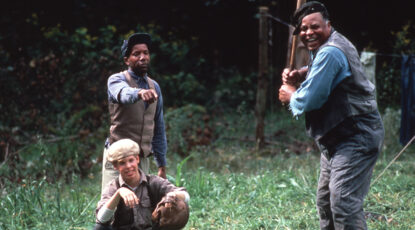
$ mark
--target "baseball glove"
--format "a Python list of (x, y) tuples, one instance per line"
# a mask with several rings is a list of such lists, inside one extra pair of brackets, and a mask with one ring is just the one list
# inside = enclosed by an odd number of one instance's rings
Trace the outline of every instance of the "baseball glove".
[(187, 204), (182, 200), (174, 196), (165, 196), (157, 205), (155, 209), (152, 214), (152, 221), (156, 224), (158, 224), (159, 228), (165, 230), (176, 230), (181, 229), (187, 224), (189, 217), (189, 209)]

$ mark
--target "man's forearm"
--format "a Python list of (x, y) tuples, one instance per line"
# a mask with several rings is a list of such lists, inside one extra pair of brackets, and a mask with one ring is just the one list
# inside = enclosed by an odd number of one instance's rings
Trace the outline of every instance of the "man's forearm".
[(121, 197), (120, 196), (119, 191), (117, 191), (101, 208), (98, 212), (97, 215), (97, 220), (102, 223), (106, 223), (107, 222), (111, 219), (115, 212), (115, 208), (116, 208), (119, 202)]
[(120, 193), (119, 195), (119, 190), (116, 191), (116, 192), (111, 198), (104, 206), (109, 209), (112, 210), (116, 209), (115, 208), (118, 204), (121, 198)]
[(113, 216), (115, 212), (115, 210), (108, 209), (106, 206), (103, 206), (99, 211), (97, 215), (97, 220), (101, 223), (105, 223), (109, 221), (110, 221)]
[(126, 87), (121, 90), (119, 98), (119, 102), (122, 104), (132, 104), (138, 101), (141, 98), (138, 96), (138, 92), (143, 89), (132, 88), (128, 88)]
[(141, 89), (134, 88), (129, 86), (129, 84), (119, 75), (114, 75), (109, 78), (108, 83), (108, 94), (112, 101), (123, 104), (131, 104), (136, 102), (140, 99), (138, 95), (138, 93)]

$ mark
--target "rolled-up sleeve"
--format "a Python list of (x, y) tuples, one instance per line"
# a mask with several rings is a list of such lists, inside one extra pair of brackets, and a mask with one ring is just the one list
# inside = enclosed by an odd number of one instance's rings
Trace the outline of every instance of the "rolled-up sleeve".
[(351, 75), (351, 73), (347, 59), (343, 52), (336, 47), (328, 46), (318, 52), (313, 62), (306, 79), (291, 97), (290, 104), (290, 109), (294, 116), (298, 116), (304, 113), (321, 108), (327, 100), (332, 90), (345, 78)]
[[(106, 186), (101, 196), (101, 198), (97, 205), (96, 211), (96, 215), (97, 215), (99, 211), (112, 197), (117, 191), (117, 188), (115, 180), (114, 180)], [(111, 221), (109, 221), (105, 223), (101, 223), (97, 218), (96, 221), (97, 223), (106, 224), (110, 222)]]
[(127, 82), (124, 75), (120, 73), (111, 76), (108, 80), (108, 96), (110, 101), (123, 104), (132, 104), (138, 101), (140, 98), (138, 95), (138, 93), (141, 89), (130, 87)]

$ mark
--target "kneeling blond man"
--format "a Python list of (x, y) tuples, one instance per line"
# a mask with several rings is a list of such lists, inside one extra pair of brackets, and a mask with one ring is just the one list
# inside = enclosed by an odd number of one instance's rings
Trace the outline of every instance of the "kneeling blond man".
[[(137, 143), (129, 139), (122, 139), (112, 144), (108, 150), (107, 160), (112, 163), (114, 167), (119, 173), (119, 177), (110, 182), (105, 188), (102, 194), (96, 210), (96, 222), (95, 230), (100, 230), (111, 229), (116, 230), (127, 229), (135, 230), (164, 229), (178, 229), (182, 228), (186, 225), (189, 215), (188, 203), (189, 199), (189, 195), (184, 188), (180, 188), (176, 187), (167, 180), (154, 175), (146, 175), (138, 166), (140, 160), (139, 155), (140, 150)], [(166, 206), (166, 210), (162, 209)]]

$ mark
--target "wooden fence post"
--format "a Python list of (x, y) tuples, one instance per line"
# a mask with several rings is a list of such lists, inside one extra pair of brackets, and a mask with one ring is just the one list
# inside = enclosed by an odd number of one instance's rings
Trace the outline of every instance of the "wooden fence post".
[(263, 149), (264, 145), (264, 122), (266, 107), (266, 102), (268, 79), (268, 35), (267, 37), (268, 23), (267, 17), (268, 11), (268, 7), (262, 6), (259, 9), (260, 18), (259, 19), (259, 58), (258, 69), (259, 67), (258, 76), (257, 88), (256, 101), (255, 111), (256, 123), (256, 146), (257, 150)]

